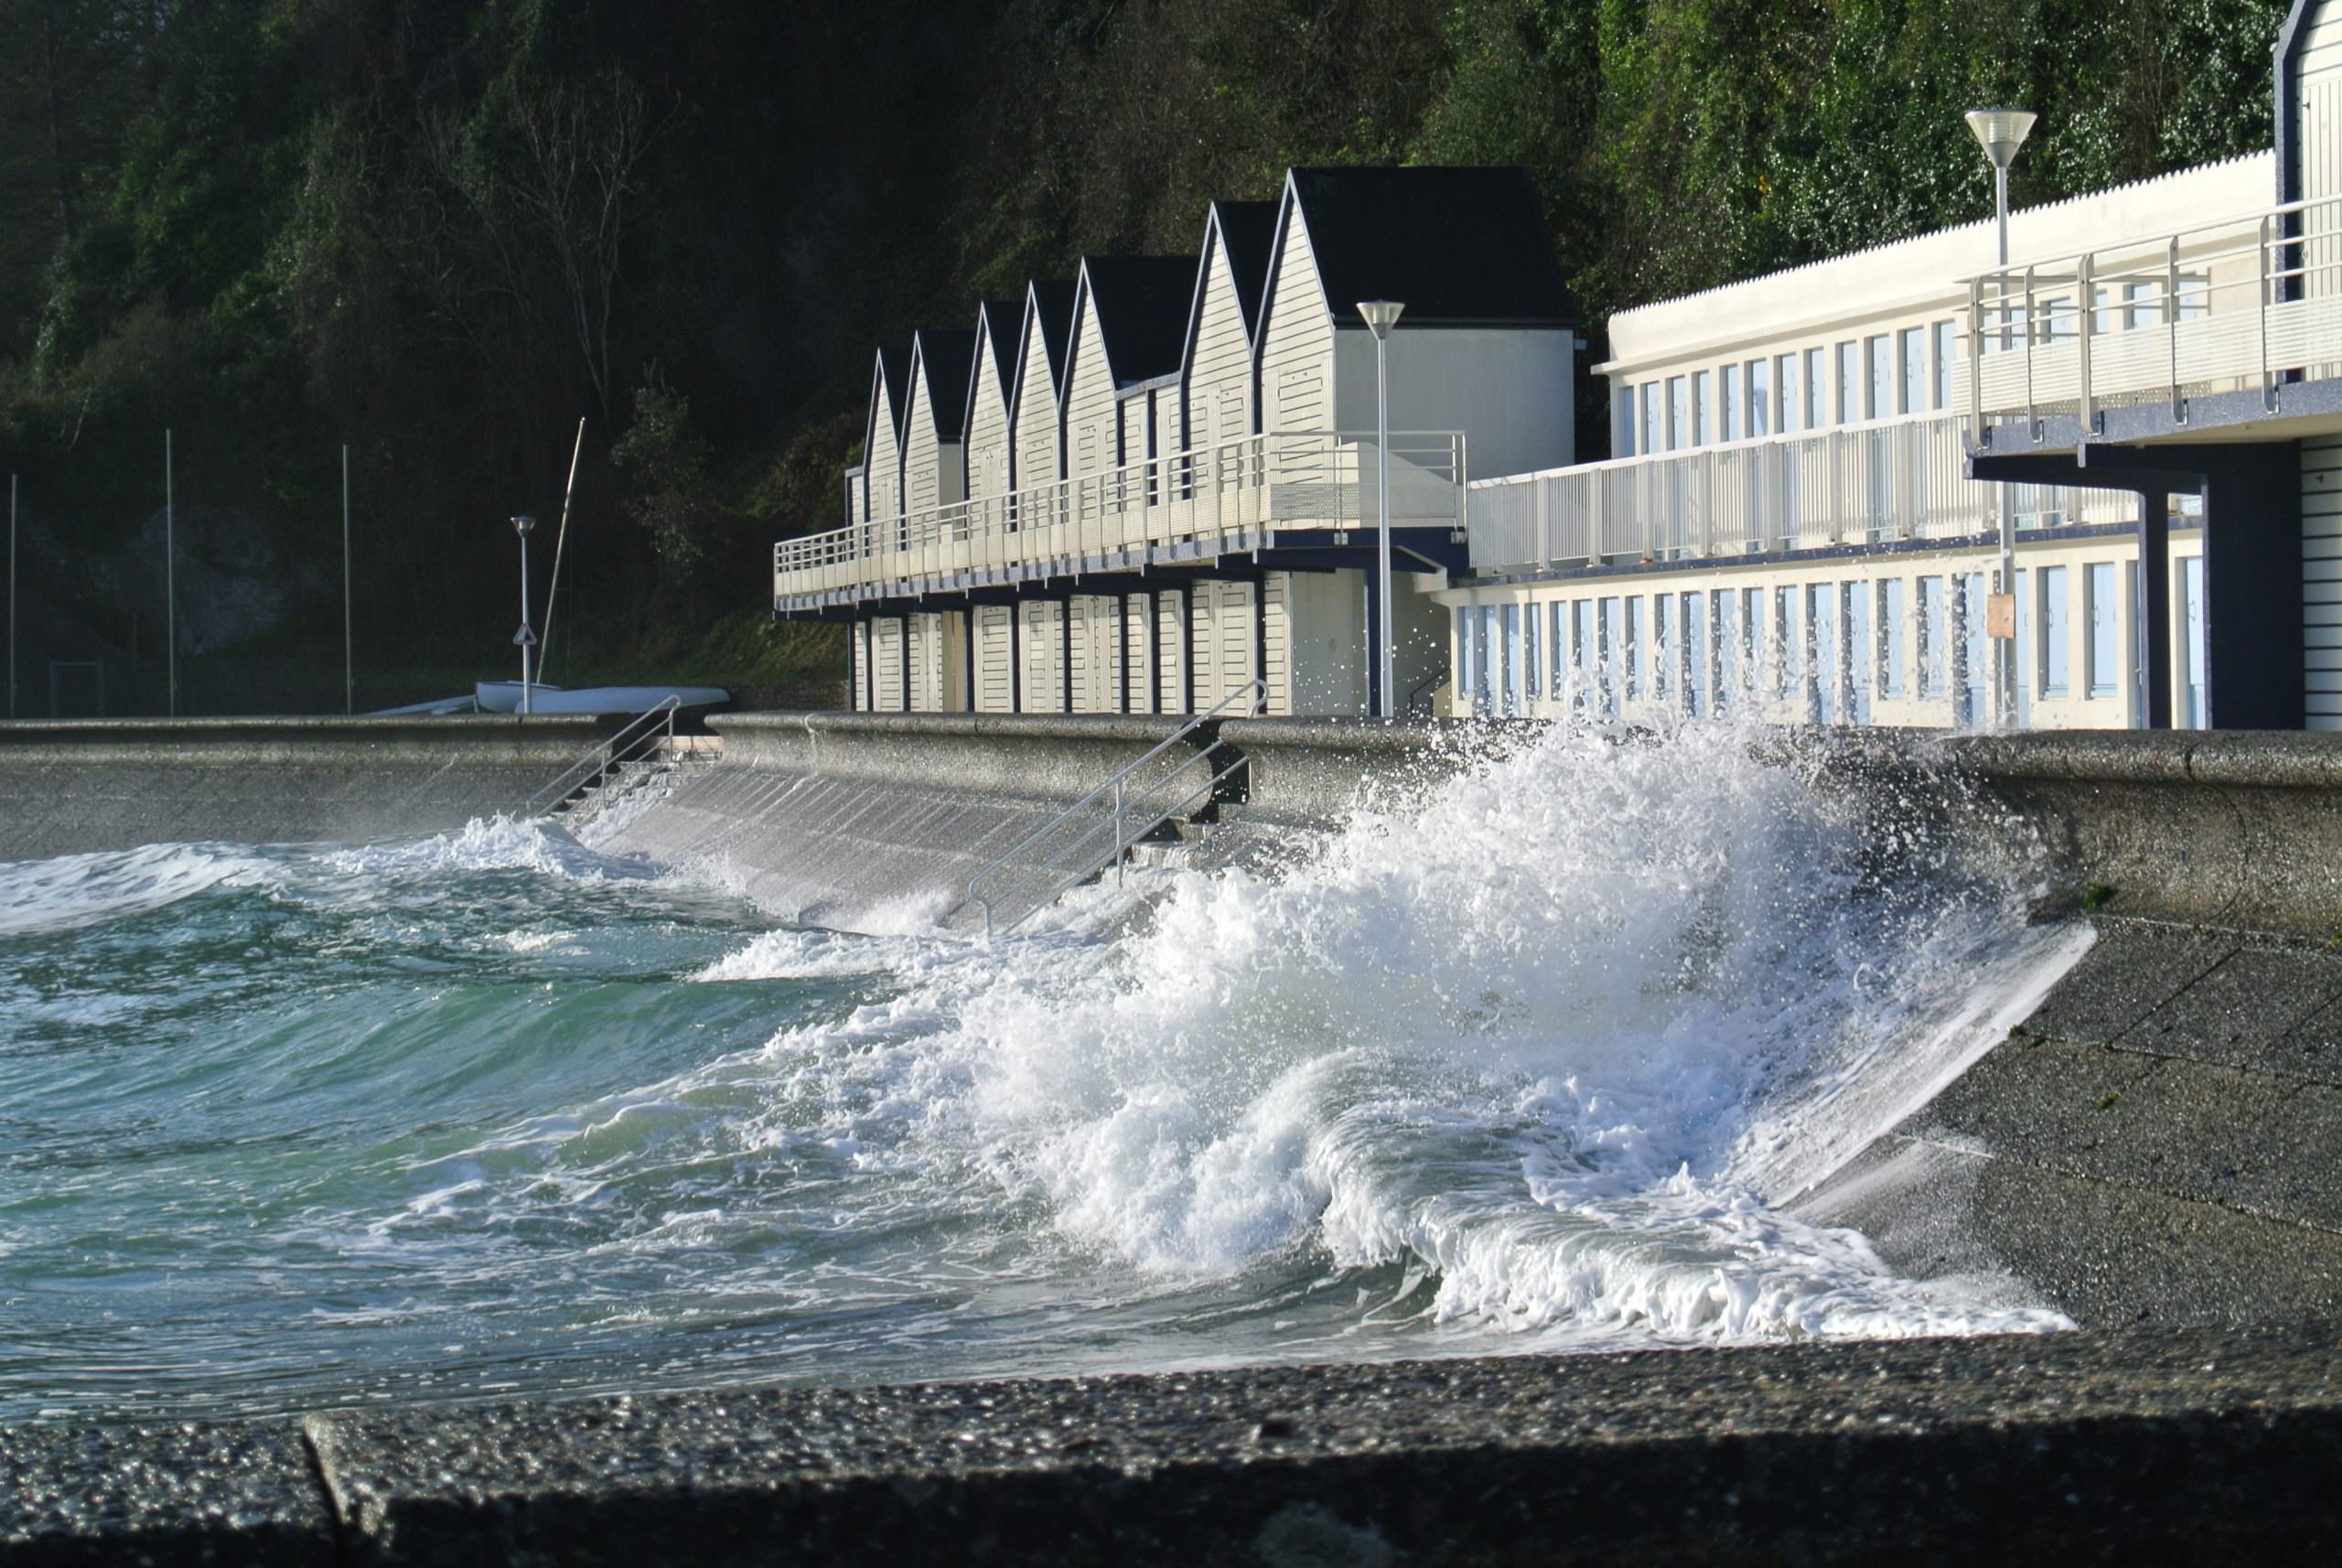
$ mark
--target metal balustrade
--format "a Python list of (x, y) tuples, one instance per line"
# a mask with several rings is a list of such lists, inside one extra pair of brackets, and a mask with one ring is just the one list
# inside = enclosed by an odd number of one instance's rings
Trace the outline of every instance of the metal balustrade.
[(1966, 372), (1962, 392), (1980, 441), (1995, 422), (2072, 416), (2092, 430), (2109, 406), (2164, 403), (2184, 423), (2190, 398), (2254, 390), (2274, 409), (2282, 383), (2297, 374), (2318, 380), (2342, 373), (2342, 198), (2324, 198), (2213, 220), (2178, 231), (1978, 274), (1967, 281)]
[[(1477, 572), (1496, 573), (1739, 556), (1837, 545), (1977, 536), (1996, 527), (1993, 487), (1966, 478), (1962, 414), (1885, 421), (1477, 481), (1468, 486), (1470, 561)], [(2127, 492), (2014, 485), (2012, 502), (2020, 528), (2126, 522), (2135, 517), (2135, 500)]]
[[(1379, 515), (1374, 440), (1348, 432), (1271, 432), (1003, 495), (981, 498), (779, 542), (774, 551), (775, 599), (825, 595), (868, 596), (939, 588), (955, 580), (1054, 573), (1087, 560), (1169, 547), (1240, 549), (1239, 537), (1274, 528), (1342, 531), (1374, 526)], [(1390, 448), (1392, 526), (1461, 530), (1466, 519), (1466, 452), (1464, 435), (1454, 432), (1392, 432)]]

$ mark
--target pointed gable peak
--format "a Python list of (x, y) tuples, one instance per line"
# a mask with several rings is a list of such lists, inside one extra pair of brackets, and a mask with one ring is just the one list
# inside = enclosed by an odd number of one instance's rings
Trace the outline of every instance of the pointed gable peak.
[(914, 374), (925, 390), (931, 424), (940, 441), (957, 442), (963, 427), (976, 334), (973, 328), (921, 328), (914, 336)]
[(883, 406), (891, 437), (898, 446), (904, 434), (904, 417), (912, 348), (909, 342), (884, 345), (876, 350), (870, 415), (865, 428), (865, 451), (869, 437), (875, 437), (880, 413)]
[[(1037, 279), (1028, 281), (1022, 333), (1027, 338), (1037, 334), (1043, 347), (1050, 381), (1049, 392), (1053, 399), (1061, 393), (1066, 350), (1071, 328), (1077, 284), (1074, 280)], [(1020, 343), (1017, 387), (1021, 398), (1025, 350)]]
[[(1273, 251), (1279, 203), (1273, 201), (1214, 201), (1208, 215), (1205, 253), (1208, 261), (1215, 240), (1230, 270), (1240, 311), (1248, 338), (1256, 332)], [(1203, 287), (1199, 279), (1198, 297)]]

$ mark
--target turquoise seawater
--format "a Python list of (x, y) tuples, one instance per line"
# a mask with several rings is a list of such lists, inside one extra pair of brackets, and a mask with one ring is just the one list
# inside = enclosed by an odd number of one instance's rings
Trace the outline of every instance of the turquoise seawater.
[(2021, 921), (2012, 889), (1966, 877), (1880, 886), (1794, 772), (1752, 764), (1739, 737), (1692, 731), (1647, 746), (1563, 732), (1532, 753), (1488, 760), (1419, 816), (1374, 818), (1275, 874), (1136, 878), (1156, 913), (1125, 936), (1100, 936), (1102, 890), (997, 947), (911, 929), (863, 936), (780, 929), (702, 869), (603, 854), (544, 823), (483, 822), (455, 835), (353, 846), (175, 845), (0, 866), (0, 1422), (253, 1413), (362, 1402), (783, 1381), (848, 1380), (2059, 1326), (2004, 1281), (1899, 1280), (1853, 1235), (1800, 1225), (1772, 1203), (1895, 1112), (1849, 1086), (1922, 1080), (1993, 1037), (1996, 998), (2037, 988), (2075, 950)]

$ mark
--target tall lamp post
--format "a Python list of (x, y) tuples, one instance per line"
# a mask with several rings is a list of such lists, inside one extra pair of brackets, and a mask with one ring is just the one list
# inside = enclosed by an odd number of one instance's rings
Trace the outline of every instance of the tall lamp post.
[(1356, 307), (1375, 337), (1377, 359), (1377, 453), (1379, 527), (1378, 540), (1379, 715), (1387, 721), (1397, 716), (1394, 685), (1394, 642), (1391, 548), (1388, 477), (1388, 444), (1389, 436), (1387, 354), (1387, 338), (1404, 308), (1402, 302), (1380, 299), (1359, 302)]
[[(2000, 283), (2000, 314), (2005, 323), (2008, 290), (2005, 271), (2009, 263), (2008, 218), (2008, 176), (2010, 166), (2036, 123), (2036, 114), (2027, 110), (2003, 107), (1973, 109), (1964, 116), (1995, 171), (1996, 264), (2004, 271)], [(2012, 488), (2005, 480), (1997, 487), (1999, 556), (1996, 592), (2004, 596), (2014, 593), (2014, 529)], [(2003, 723), (2014, 723), (2018, 711), (2017, 686), (2019, 676), (2016, 645), (2013, 637), (1996, 642), (1996, 699)], [(2090, 309), (2090, 301), (2081, 301), (2080, 308)]]
[(530, 513), (511, 516), (510, 521), (521, 542), (521, 623), (512, 641), (521, 650), (521, 712), (524, 716), (532, 714), (531, 681), (531, 650), (537, 644), (537, 637), (529, 621), (529, 583), (527, 563), (527, 540), (535, 524), (535, 519)]

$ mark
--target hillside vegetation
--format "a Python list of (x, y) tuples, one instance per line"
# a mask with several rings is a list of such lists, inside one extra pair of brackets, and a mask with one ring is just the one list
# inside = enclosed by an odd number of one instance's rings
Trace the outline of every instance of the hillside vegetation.
[(1082, 252), (1193, 249), (1210, 197), (1271, 198), (1288, 163), (1521, 163), (1542, 190), (1558, 253), (1594, 324), (1617, 308), (1989, 212), (1990, 180), (1958, 113), (1977, 102), (2021, 102), (2043, 115), (2014, 181), (2024, 204), (2266, 146), (2277, 0), (0, 0), (0, 467), (24, 476), (30, 637), (152, 659), (160, 624), (163, 429), (172, 430), (177, 501), (210, 519), (180, 542), (222, 581), (266, 580), (279, 598), (208, 633), (223, 651), (265, 626), (282, 649), (339, 647), (339, 447), (350, 446), (361, 665), (501, 671), (516, 606), (510, 511), (556, 516), (577, 420), (586, 424), (556, 660), (679, 666), (706, 649), (775, 681), (834, 658), (833, 642), (757, 631), (771, 540), (839, 519), (839, 467), (860, 440), (871, 346), (924, 324), (964, 325), (973, 298), (1070, 271)]

